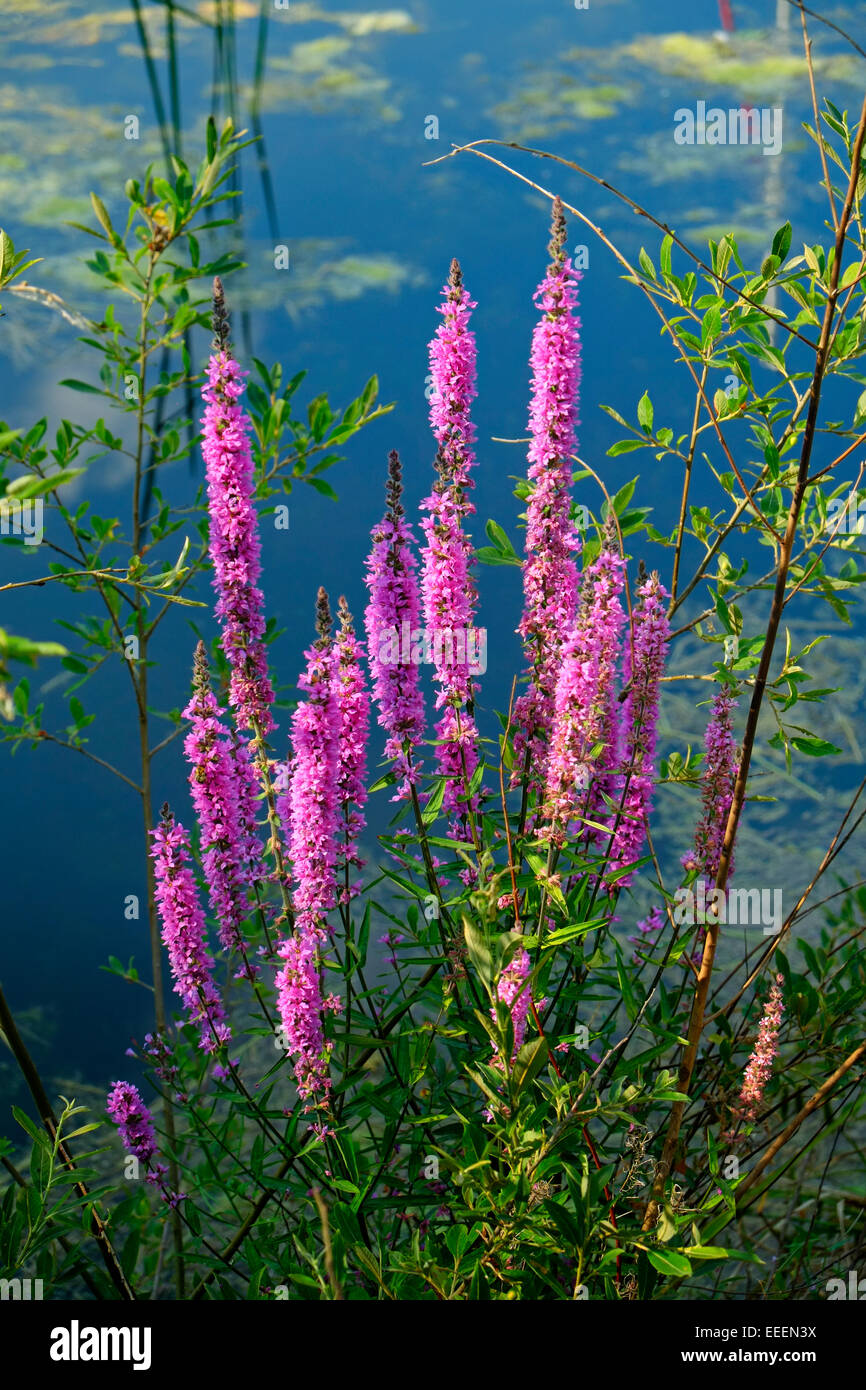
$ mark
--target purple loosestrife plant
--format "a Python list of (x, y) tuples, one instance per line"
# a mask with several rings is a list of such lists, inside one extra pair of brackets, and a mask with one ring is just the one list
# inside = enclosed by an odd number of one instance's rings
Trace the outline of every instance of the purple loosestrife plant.
[(337, 874), (342, 876), (338, 900), (345, 905), (360, 891), (360, 883), (351, 881), (350, 870), (363, 868), (364, 864), (358, 853), (358, 838), (366, 824), (362, 809), (367, 799), (366, 758), (370, 705), (362, 663), (362, 647), (353, 630), (352, 619), (345, 598), (339, 600), (340, 627), (336, 640), (333, 675), (340, 721), (337, 778), (337, 799), (340, 815), (336, 857)]
[(171, 1207), (177, 1207), (186, 1194), (173, 1192), (165, 1185), (169, 1170), (168, 1166), (154, 1160), (158, 1152), (155, 1130), (151, 1114), (136, 1087), (130, 1083), (117, 1081), (107, 1097), (106, 1111), (112, 1121), (118, 1126), (121, 1140), (128, 1154), (135, 1157), (145, 1168), (144, 1178), (147, 1183), (160, 1189), (163, 1200)]
[(263, 847), (258, 831), (261, 786), (252, 758), (252, 748), (233, 726), (231, 730), (231, 770), (235, 785), (235, 798), (240, 836), (240, 848), (239, 861), (243, 869), (245, 883), (250, 886), (260, 882), (265, 875)]
[(136, 1157), (148, 1170), (158, 1150), (155, 1129), (151, 1115), (136, 1087), (130, 1083), (118, 1080), (108, 1095), (106, 1109), (111, 1120), (118, 1126), (122, 1143), (127, 1153)]
[(192, 872), (189, 865), (191, 859), (187, 832), (174, 818), (167, 804), (163, 806), (161, 821), (152, 832), (156, 898), (162, 927), (162, 939), (168, 953), (175, 991), (182, 999), (188, 1014), (188, 1021), (199, 1028), (201, 1049), (210, 1054), (217, 1052), (231, 1037), (220, 995), (212, 978), (213, 960), (207, 951), (205, 922)]
[[(532, 966), (529, 953), (524, 947), (517, 947), (505, 968), (500, 971), (496, 984), (496, 1001), (506, 1007), (511, 1020), (513, 1035), (513, 1042), (510, 1061), (512, 1065), (524, 1044), (527, 1018), (532, 1001), (532, 991), (530, 978)], [(491, 1062), (498, 1070), (504, 1070), (504, 1062), (497, 1043), (493, 1040)], [(494, 1110), (488, 1105), (483, 1111), (485, 1119), (489, 1121), (494, 1118)], [(498, 1010), (495, 1002), (490, 1011), (490, 1015), (494, 1022), (498, 1022)]]
[[(203, 869), (213, 911), (218, 920), (221, 944), (226, 951), (247, 955), (243, 927), (247, 912), (246, 886), (249, 874), (244, 864), (250, 850), (243, 830), (238, 798), (239, 778), (230, 736), (221, 720), (222, 712), (212, 692), (204, 643), (199, 641), (194, 660), (193, 695), (182, 716), (192, 722), (183, 746), (190, 765), (189, 784), (201, 832)], [(251, 976), (251, 967), (244, 961), (238, 974)]]
[(270, 709), (274, 697), (267, 669), (263, 592), (256, 586), (261, 573), (260, 548), (254, 499), (254, 472), (248, 433), (249, 421), (238, 401), (245, 388), (243, 371), (229, 352), (227, 315), (221, 282), (214, 280), (214, 344), (202, 393), (206, 406), (202, 422), (204, 430), (202, 449), (206, 467), (211, 557), (214, 569), (213, 583), (218, 596), (216, 612), (222, 626), (222, 646), (231, 668), (230, 701), (240, 727), (258, 729), (263, 736), (274, 727)]
[(515, 783), (527, 768), (529, 784), (540, 790), (544, 785), (563, 635), (570, 630), (575, 614), (578, 585), (576, 559), (581, 542), (571, 517), (571, 487), (580, 376), (580, 320), (572, 313), (577, 303), (576, 285), (580, 277), (565, 254), (566, 226), (560, 200), (554, 201), (550, 247), (551, 265), (533, 297), (543, 313), (534, 330), (531, 350), (532, 388), (529, 425), (531, 433), (528, 476), (533, 489), (527, 503), (526, 559), (523, 566), (524, 612), (518, 629), (527, 644), (529, 688), (515, 704)]
[(401, 653), (416, 631), (420, 615), (420, 597), (416, 574), (417, 560), (412, 550), (413, 536), (403, 511), (401, 466), (397, 451), (390, 451), (385, 516), (372, 532), (373, 545), (367, 564), (366, 584), (370, 597), (365, 616), (368, 655), (374, 695), (378, 708), (378, 724), (386, 730), (385, 758), (393, 762), (397, 785), (395, 800), (409, 797), (418, 773), (416, 749), (424, 734), (424, 699), (420, 688), (418, 663), (401, 661)]
[[(779, 1046), (779, 1032), (784, 1009), (782, 994), (783, 976), (778, 973), (771, 987), (758, 1028), (756, 1044), (745, 1070), (742, 1086), (733, 1117), (737, 1124), (754, 1122), (759, 1113), (765, 1090), (772, 1073), (773, 1065)], [(730, 1131), (725, 1137), (729, 1140), (734, 1136)]]
[[(705, 757), (702, 780), (702, 815), (695, 831), (694, 849), (683, 856), (682, 865), (688, 871), (694, 871), (715, 883), (718, 872), (737, 771), (737, 750), (732, 727), (732, 712), (737, 706), (736, 695), (724, 685), (715, 695), (705, 737)], [(734, 858), (732, 853), (729, 868), (729, 878), (734, 868)]]
[(426, 543), (423, 550), (422, 593), (428, 644), (432, 641), (437, 693), (434, 707), (445, 710), (436, 727), (438, 772), (445, 778), (443, 809), (455, 817), (452, 831), (460, 838), (471, 839), (467, 818), (475, 808), (460, 799), (478, 763), (477, 732), (472, 711), (475, 687), (469, 660), (469, 638), (478, 594), (471, 574), (472, 545), (463, 528), (464, 518), (475, 511), (466, 494), (473, 485), (475, 429), (469, 411), (475, 395), (476, 356), (475, 337), (468, 324), (475, 305), (464, 287), (459, 263), (454, 259), (443, 295), (442, 322), (429, 348), (433, 390), (430, 411), (431, 426), (438, 445), (436, 461), (437, 479), (432, 492), (420, 505), (426, 514), (421, 523)]
[(573, 823), (581, 808), (588, 812), (592, 783), (607, 774), (616, 761), (615, 681), (620, 639), (625, 616), (621, 601), (624, 563), (619, 553), (606, 543), (582, 577), (578, 613), (562, 648), (562, 663), (555, 691), (553, 732), (547, 770), (545, 805), (552, 840), (561, 846), (568, 837), (584, 832), (582, 825)]
[(326, 1103), (330, 1088), (329, 1061), (331, 1045), (324, 1040), (323, 1015), (324, 1007), (336, 1007), (336, 999), (322, 999), (320, 945), (328, 938), (327, 915), (336, 904), (336, 851), (338, 828), (338, 777), (340, 733), (340, 709), (335, 676), (335, 655), (327, 593), (320, 587), (317, 605), (317, 641), (306, 651), (307, 668), (297, 684), (309, 697), (298, 705), (293, 717), (291, 775), (288, 797), (290, 814), (289, 850), (296, 886), (294, 896), (296, 915), (293, 935), (278, 948), (285, 965), (277, 975), (278, 1005), (287, 1050), (294, 1058), (298, 1091), (307, 1109)]
[[(525, 948), (520, 947), (515, 952), (508, 964), (500, 973), (497, 983), (497, 999), (507, 1007), (510, 1013), (514, 1036), (512, 1062), (525, 1041), (526, 1022), (531, 1000), (531, 990), (529, 980), (531, 965), (529, 953)], [(494, 1043), (494, 1063), (499, 1066), (503, 1064)], [(496, 1018), (496, 1011), (494, 1007), (491, 1011), (491, 1017)]]
[[(656, 572), (646, 578), (642, 566), (638, 589), (640, 603), (634, 615), (632, 643), (626, 642), (624, 683), (627, 693), (622, 716), (622, 740), (624, 748), (624, 771), (615, 780), (615, 799), (619, 803), (610, 818), (612, 834), (608, 855), (608, 870), (617, 872), (634, 863), (639, 856), (645, 837), (647, 819), (651, 806), (654, 776), (654, 758), (660, 682), (664, 667), (669, 625), (665, 600), (669, 597)], [(627, 886), (633, 875), (626, 874), (618, 880), (617, 887)]]
[(287, 849), (290, 832), (291, 814), (290, 797), (291, 775), (291, 763), (289, 758), (274, 765), (273, 783), (278, 820), (282, 828)]
[(475, 486), (471, 474), (475, 462), (474, 449), (476, 430), (471, 418), (471, 404), (476, 396), (476, 346), (474, 333), (469, 327), (472, 311), (476, 305), (463, 285), (460, 265), (455, 258), (450, 265), (449, 279), (443, 290), (443, 302), (438, 308), (442, 321), (429, 345), (429, 358), (433, 388), (430, 401), (430, 424), (442, 456), (442, 473), (459, 492), (458, 500), (465, 513), (473, 513), (474, 509), (465, 494)]

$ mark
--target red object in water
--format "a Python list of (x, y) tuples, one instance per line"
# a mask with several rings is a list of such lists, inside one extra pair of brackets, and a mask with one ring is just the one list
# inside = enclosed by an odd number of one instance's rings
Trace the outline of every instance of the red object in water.
[(734, 21), (731, 0), (718, 0), (720, 17), (722, 25), (725, 31), (729, 33), (734, 33)]

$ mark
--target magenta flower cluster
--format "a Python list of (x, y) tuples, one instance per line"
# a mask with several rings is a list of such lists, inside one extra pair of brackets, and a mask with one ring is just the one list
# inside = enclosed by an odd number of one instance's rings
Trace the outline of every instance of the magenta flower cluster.
[(779, 1048), (779, 1034), (784, 1008), (782, 993), (783, 976), (779, 973), (771, 986), (759, 1025), (756, 1043), (745, 1070), (744, 1077), (734, 1117), (738, 1121), (749, 1123), (754, 1121), (758, 1116), (766, 1087), (772, 1074), (773, 1064)]
[(330, 630), (331, 622), (324, 590), (320, 590), (318, 605), (318, 639), (306, 652), (307, 668), (297, 684), (309, 697), (295, 709), (292, 724), (292, 750), (288, 795), (289, 817), (289, 851), (295, 884), (294, 903), (296, 914), (293, 933), (278, 949), (284, 964), (277, 976), (278, 1006), (287, 1050), (294, 1058), (299, 1095), (306, 1101), (317, 1095), (326, 1097), (329, 1089), (328, 1065), (330, 1049), (324, 1038), (319, 946), (327, 939), (327, 913), (335, 906), (338, 816), (337, 785), (340, 730), (340, 713), (334, 678), (334, 653)]
[[(293, 1061), (298, 1097), (324, 1136), (331, 1113), (331, 1053), (325, 1015), (342, 1007), (325, 983), (334, 918), (347, 915), (360, 888), (371, 711), (374, 704), (397, 794), (421, 814), (420, 750), (427, 731), (418, 657), (394, 659), (394, 636), (425, 630), (465, 640), (431, 642), (435, 692), (435, 763), (452, 837), (488, 848), (496, 837), (482, 810), (486, 796), (472, 786), (481, 756), (475, 708), (479, 692), (467, 655), (478, 602), (468, 524), (475, 466), (476, 349), (471, 300), (455, 260), (439, 307), (440, 323), (429, 347), (432, 384), (430, 423), (437, 447), (435, 483), (420, 506), (421, 552), (405, 515), (398, 453), (389, 454), (385, 517), (374, 529), (366, 571), (365, 644), (356, 633), (345, 599), (340, 599), (338, 631), (333, 633), (327, 594), (319, 589), (316, 639), (306, 651), (286, 760), (271, 763), (264, 737), (274, 728), (250, 439), (243, 407), (244, 373), (231, 353), (222, 287), (215, 282), (215, 341), (203, 388), (205, 458), (216, 613), (228, 668), (228, 695), (212, 690), (204, 644), (197, 648), (184, 744), (201, 843), (203, 874), (222, 949), (240, 973), (259, 983), (247, 956), (258, 922), (263, 928), (262, 956), (279, 963), (275, 982), (282, 1044)], [(571, 493), (580, 375), (577, 275), (565, 252), (565, 221), (559, 200), (554, 203), (550, 266), (534, 297), (540, 314), (532, 338), (529, 470), (523, 617), (527, 686), (514, 708), (514, 779), (525, 783), (525, 827), (548, 840), (551, 863), (567, 843), (599, 847), (624, 886), (643, 845), (652, 796), (659, 693), (669, 632), (665, 590), (656, 574), (640, 579), (631, 631), (625, 639), (625, 566), (612, 515), (604, 528), (599, 554), (578, 573), (579, 542)], [(166, 808), (152, 844), (158, 910), (176, 992), (206, 1054), (221, 1053), (232, 1035), (208, 946), (187, 833)], [(718, 697), (707, 739), (703, 814), (695, 851), (705, 872), (720, 850), (715, 822), (730, 798), (733, 759), (729, 703)], [(493, 985), (494, 997), (510, 1011), (515, 1056), (524, 1042), (531, 1001), (531, 955), (521, 945)], [(108, 1108), (142, 1153), (156, 1153), (141, 1097), (118, 1082)], [(175, 1066), (164, 1037), (148, 1048), (164, 1085), (174, 1085)], [(652, 945), (664, 919), (656, 908), (639, 928), (646, 947)], [(271, 939), (275, 908), (261, 888), (277, 879), (283, 907)], [(272, 837), (266, 847), (258, 830), (266, 815)], [(520, 912), (519, 893), (502, 900)], [(278, 873), (265, 866), (268, 849)]]
[(379, 724), (386, 732), (385, 758), (393, 764), (397, 786), (395, 801), (409, 796), (418, 776), (417, 749), (424, 735), (424, 703), (417, 664), (389, 660), (390, 634), (402, 631), (404, 623), (410, 633), (417, 628), (420, 616), (420, 594), (416, 575), (417, 561), (412, 549), (414, 538), (402, 505), (402, 477), (400, 461), (396, 451), (390, 451), (386, 514), (372, 533), (372, 547), (367, 564), (366, 583), (370, 596), (365, 615), (368, 657)]
[[(263, 595), (257, 585), (261, 573), (260, 548), (253, 497), (254, 475), (249, 439), (249, 422), (238, 401), (245, 388), (243, 371), (226, 349), (224, 334), (223, 345), (210, 357), (203, 394), (206, 407), (202, 422), (204, 433), (202, 450), (206, 466), (210, 527), (210, 552), (214, 568), (213, 584), (217, 592), (216, 612), (221, 621), (223, 649), (231, 667), (230, 698), (239, 726), (268, 732), (275, 726), (269, 710), (274, 698), (267, 670)], [(221, 284), (215, 281), (215, 320), (219, 340), (221, 322), (225, 323)]]
[[(246, 954), (243, 925), (247, 912), (246, 894), (251, 849), (244, 832), (252, 808), (243, 798), (249, 790), (242, 778), (244, 752), (232, 744), (232, 737), (222, 721), (222, 712), (212, 692), (204, 644), (200, 641), (195, 656), (192, 697), (183, 714), (191, 723), (183, 745), (190, 765), (189, 782), (193, 804), (198, 817), (202, 842), (202, 864), (213, 910), (219, 924), (220, 940), (225, 951)], [(240, 973), (249, 973), (249, 966), (243, 965)]]
[(605, 545), (582, 576), (578, 612), (562, 644), (561, 667), (555, 691), (550, 752), (547, 767), (544, 809), (553, 841), (558, 844), (584, 832), (584, 826), (573, 819), (580, 812), (590, 819), (605, 812), (600, 787), (609, 790), (610, 775), (618, 760), (618, 733), (616, 687), (620, 640), (625, 617), (622, 600), (624, 562), (614, 547)]
[[(693, 850), (682, 857), (683, 867), (688, 871), (694, 871), (715, 883), (720, 864), (726, 828), (732, 802), (738, 759), (731, 718), (737, 703), (728, 686), (723, 686), (714, 698), (705, 737), (705, 755), (702, 782), (702, 814), (696, 829)], [(732, 853), (729, 865), (729, 877), (735, 867)]]
[(136, 1087), (130, 1083), (118, 1080), (108, 1095), (106, 1109), (111, 1120), (118, 1126), (122, 1143), (127, 1153), (135, 1156), (147, 1169), (157, 1152), (157, 1142), (152, 1117)]
[(201, 1049), (212, 1055), (227, 1043), (231, 1035), (220, 994), (212, 977), (214, 962), (207, 949), (205, 921), (190, 865), (191, 857), (187, 833), (165, 806), (161, 821), (152, 833), (156, 899), (162, 926), (162, 939), (168, 953), (175, 991), (179, 994), (186, 1008), (189, 1022), (199, 1028)]
[[(652, 801), (654, 774), (653, 761), (655, 749), (660, 682), (664, 667), (669, 628), (666, 600), (668, 595), (657, 574), (653, 573), (638, 585), (639, 605), (634, 616), (632, 643), (626, 643), (623, 678), (627, 696), (623, 706), (623, 771), (614, 778), (614, 796), (618, 808), (608, 816), (611, 831), (608, 855), (609, 872), (618, 874), (633, 865), (638, 858), (645, 838), (647, 821)], [(618, 888), (627, 885), (633, 877), (633, 872), (625, 872), (618, 880)]]
[(580, 377), (580, 320), (572, 313), (578, 303), (576, 289), (580, 276), (565, 253), (565, 221), (558, 198), (554, 205), (550, 266), (534, 297), (542, 313), (533, 334), (531, 354), (532, 386), (529, 422), (531, 438), (528, 475), (532, 488), (528, 502), (524, 568), (524, 613), (519, 627), (529, 657), (528, 688), (516, 703), (515, 781), (529, 768), (532, 784), (544, 787), (563, 637), (570, 629), (575, 615), (578, 585), (577, 557), (581, 540), (572, 519), (571, 487)]
[(364, 671), (362, 646), (355, 634), (345, 597), (339, 600), (340, 628), (336, 638), (333, 673), (339, 719), (339, 743), (337, 765), (337, 800), (339, 819), (336, 859), (339, 902), (346, 905), (360, 890), (360, 883), (351, 871), (363, 868), (364, 862), (359, 855), (358, 839), (366, 824), (362, 809), (367, 799), (366, 770), (366, 750), (369, 727), (370, 703)]
[[(445, 710), (435, 729), (437, 769), (445, 781), (443, 808), (455, 817), (454, 832), (469, 839), (468, 830), (461, 823), (475, 806), (467, 806), (464, 791), (477, 765), (477, 727), (468, 706), (473, 701), (474, 685), (466, 656), (466, 636), (472, 627), (477, 596), (472, 575), (472, 544), (463, 527), (464, 518), (476, 510), (466, 496), (473, 484), (475, 430), (469, 410), (476, 393), (476, 345), (469, 323), (474, 303), (463, 285), (459, 264), (453, 260), (440, 311), (443, 319), (429, 348), (432, 385), (430, 421), (438, 446), (436, 464), (438, 476), (432, 492), (421, 504), (424, 537), (422, 591), (425, 622), (428, 631), (452, 634), (452, 643), (439, 643), (435, 660), (436, 708)], [(462, 661), (455, 654), (453, 634), (464, 634)]]
[[(524, 1044), (527, 1018), (531, 1001), (531, 991), (529, 977), (531, 970), (531, 963), (528, 951), (523, 948), (518, 948), (505, 968), (500, 972), (497, 984), (497, 999), (509, 1009), (513, 1032), (513, 1043), (512, 1062)], [(494, 1043), (494, 1063), (501, 1065), (498, 1050)], [(492, 1008), (491, 1015), (495, 1021), (496, 1011)]]

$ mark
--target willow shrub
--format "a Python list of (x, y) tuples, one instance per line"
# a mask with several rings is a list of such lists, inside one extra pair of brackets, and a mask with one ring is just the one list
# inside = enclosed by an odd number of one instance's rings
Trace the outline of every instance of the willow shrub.
[[(824, 604), (845, 623), (860, 579), (857, 507), (866, 252), (860, 206), (866, 107), (855, 132), (829, 103), (816, 136), (840, 183), (829, 187), (833, 240), (792, 257), (792, 226), (780, 227), (758, 269), (747, 269), (733, 236), (711, 243), (708, 263), (669, 236), (625, 272), (657, 311), (695, 394), (682, 402), (683, 433), (659, 424), (646, 392), (611, 455), (645, 449), (683, 474), (680, 521), (669, 535), (650, 525), (639, 479), (611, 495), (603, 475), (575, 461), (580, 345), (576, 314), (579, 277), (565, 253), (565, 206), (555, 200), (549, 266), (539, 285), (532, 362), (525, 558), (494, 521), (479, 552), (470, 543), (476, 307), (453, 262), (431, 351), (436, 472), (417, 525), (404, 514), (400, 457), (390, 454), (383, 521), (373, 530), (363, 622), (320, 590), (288, 743), (274, 727), (276, 654), (260, 579), (257, 509), (281, 472), (314, 482), (335, 447), (373, 415), (373, 384), (340, 418), (315, 401), (306, 427), (289, 421), (290, 395), (260, 363), (247, 388), (220, 281), (215, 285), (212, 352), (203, 384), (207, 515), (197, 556), (159, 564), (149, 552), (185, 526), (157, 489), (155, 518), (139, 520), (128, 568), (104, 560), (117, 527), (66, 508), (55, 492), (86, 446), (123, 447), (102, 421), (90, 431), (64, 425), (50, 466), (39, 426), (3, 446), (20, 468), (17, 495), (52, 497), (82, 559), (76, 570), (52, 565), (61, 583), (96, 590), (110, 617), (77, 625), (82, 651), (63, 659), (83, 680), (118, 643), (121, 602), (132, 604), (138, 657), (128, 663), (139, 707), (146, 704), (147, 643), (163, 613), (210, 561), (221, 633), (210, 656), (200, 644), (183, 729), (193, 804), (150, 815), (150, 765), (142, 781), (152, 877), (156, 1026), (138, 1052), (152, 1090), (118, 1081), (107, 1103), (126, 1147), (81, 1160), (58, 1132), (5, 1000), (2, 1018), (46, 1129), (19, 1114), (34, 1143), (30, 1173), (4, 1193), (3, 1269), (34, 1268), (55, 1289), (81, 1279), (96, 1296), (166, 1297), (170, 1264), (178, 1297), (330, 1299), (641, 1299), (816, 1296), (857, 1257), (857, 1220), (837, 1220), (837, 1202), (857, 1202), (863, 988), (863, 892), (842, 892), (824, 926), (796, 935), (818, 887), (859, 823), (860, 786), (820, 865), (780, 904), (769, 884), (737, 885), (733, 857), (755, 749), (765, 737), (793, 763), (839, 751), (808, 727), (808, 711), (834, 693), (809, 684), (808, 653), (777, 641), (788, 616)], [(136, 498), (148, 443), (156, 472), (185, 448), (160, 403), (199, 382), (188, 359), (128, 405), (118, 384), (137, 358), (204, 318), (189, 281), (231, 270), (223, 260), (201, 265), (191, 217), (210, 200), (235, 145), (230, 131), (211, 143), (202, 171), (132, 186), (124, 237), (96, 201), (104, 241), (93, 268), (136, 297), (141, 315), (131, 343), (111, 308), (92, 347), (106, 356), (102, 393), (137, 421)], [(523, 566), (525, 665), (497, 725), (484, 708), (474, 562)], [(655, 752), (655, 730), (673, 645), (685, 632), (702, 638), (706, 669), (693, 672), (695, 700), (710, 711), (704, 753)], [(655, 852), (652, 811), (672, 781), (691, 789), (695, 816), (684, 843)], [(394, 804), (374, 863), (359, 858), (372, 796)], [(22, 681), (15, 691), (15, 740), (49, 737)], [(183, 1008), (172, 1021), (161, 1004), (161, 940)], [(630, 886), (651, 884), (653, 905), (636, 936)], [(70, 1186), (74, 1213), (94, 1229), (94, 1246), (70, 1246)], [(73, 696), (69, 744), (83, 744), (87, 717)], [(793, 800), (797, 785), (780, 774), (772, 795)], [(166, 260), (185, 241), (189, 261)], [(833, 377), (833, 415), (822, 405)]]

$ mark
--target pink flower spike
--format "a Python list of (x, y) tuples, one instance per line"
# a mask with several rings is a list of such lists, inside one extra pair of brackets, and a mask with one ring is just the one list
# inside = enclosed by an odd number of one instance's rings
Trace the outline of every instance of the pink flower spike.
[(531, 436), (528, 477), (534, 488), (527, 502), (526, 559), (523, 566), (524, 613), (518, 630), (524, 638), (528, 659), (528, 689), (515, 704), (515, 784), (528, 767), (530, 787), (544, 788), (563, 635), (569, 631), (575, 615), (578, 581), (576, 561), (581, 542), (571, 518), (571, 486), (581, 369), (579, 320), (572, 312), (577, 304), (577, 283), (581, 277), (565, 254), (566, 226), (560, 199), (554, 201), (550, 248), (551, 264), (534, 297), (542, 315), (534, 330), (531, 349), (532, 387), (529, 425)]
[(307, 650), (307, 669), (297, 684), (309, 697), (299, 704), (293, 715), (291, 773), (288, 791), (290, 832), (289, 853), (297, 886), (293, 898), (297, 914), (293, 934), (278, 949), (285, 966), (277, 975), (278, 1007), (287, 1051), (293, 1056), (299, 1095), (307, 1110), (326, 1103), (331, 1084), (328, 1069), (330, 1046), (324, 1039), (320, 946), (328, 938), (327, 914), (336, 904), (337, 785), (339, 762), (340, 713), (327, 593), (320, 587), (317, 603), (317, 641)]
[(472, 576), (473, 552), (470, 539), (463, 528), (464, 519), (476, 510), (466, 495), (473, 485), (475, 428), (469, 411), (476, 392), (476, 344), (469, 323), (475, 305), (464, 286), (459, 263), (453, 259), (439, 310), (443, 318), (429, 349), (433, 390), (430, 409), (431, 426), (438, 445), (436, 464), (438, 477), (432, 492), (421, 504), (424, 537), (422, 591), (426, 629), (433, 656), (437, 709), (447, 708), (435, 729), (437, 770), (445, 779), (443, 810), (453, 815), (452, 834), (461, 839), (472, 839), (467, 817), (474, 808), (466, 805), (464, 792), (478, 763), (478, 732), (468, 707), (473, 703), (475, 688), (469, 655), (477, 592)]
[(260, 548), (254, 499), (254, 473), (249, 438), (249, 420), (237, 401), (245, 389), (241, 367), (228, 351), (228, 320), (221, 282), (214, 280), (214, 350), (209, 361), (202, 396), (206, 404), (202, 450), (206, 467), (210, 533), (210, 553), (214, 568), (213, 584), (218, 595), (216, 612), (222, 626), (222, 646), (231, 667), (230, 699), (240, 726), (253, 728), (257, 723), (264, 735), (274, 727), (270, 709), (274, 696), (267, 670), (263, 595), (257, 585), (261, 571)]
[[(653, 793), (654, 758), (660, 682), (664, 667), (669, 627), (666, 602), (668, 595), (656, 572), (646, 578), (642, 568), (638, 588), (640, 604), (635, 613), (633, 643), (626, 641), (624, 684), (628, 694), (623, 707), (622, 728), (624, 770), (614, 780), (613, 800), (619, 803), (617, 811), (608, 815), (612, 836), (608, 857), (608, 870), (614, 872), (634, 863), (640, 857)], [(628, 872), (615, 886), (614, 891), (629, 884), (633, 875)]]
[(756, 1119), (762, 1103), (765, 1089), (772, 1073), (773, 1065), (779, 1046), (779, 1034), (784, 1008), (781, 987), (785, 980), (781, 974), (777, 974), (766, 1001), (760, 1023), (755, 1047), (746, 1067), (738, 1104), (733, 1115), (739, 1121), (752, 1122)]
[(411, 654), (412, 634), (418, 630), (420, 615), (420, 597), (416, 573), (417, 561), (412, 549), (415, 539), (403, 513), (401, 464), (396, 451), (390, 451), (385, 516), (372, 533), (373, 546), (367, 562), (366, 583), (370, 596), (365, 615), (368, 659), (380, 726), (388, 733), (384, 756), (393, 762), (398, 785), (394, 801), (410, 797), (418, 772), (417, 747), (424, 735), (425, 715), (417, 662), (403, 660), (406, 634)]
[(601, 551), (582, 576), (577, 618), (562, 645), (561, 666), (554, 697), (554, 717), (545, 791), (545, 813), (554, 843), (563, 844), (567, 838), (585, 833), (578, 814), (597, 820), (604, 803), (598, 786), (606, 786), (617, 757), (617, 734), (615, 684), (620, 637), (625, 617), (621, 600), (624, 562), (613, 546), (613, 537), (608, 531)]
[(242, 926), (247, 914), (246, 885), (249, 876), (245, 861), (248, 849), (240, 818), (237, 771), (229, 734), (221, 719), (222, 712), (212, 692), (204, 643), (200, 641), (195, 653), (192, 697), (182, 716), (192, 722), (183, 746), (190, 765), (189, 785), (201, 832), (203, 868), (213, 910), (219, 922), (220, 939), (224, 949), (241, 953), (247, 951)]
[(205, 922), (189, 863), (191, 859), (188, 836), (183, 826), (175, 822), (167, 804), (163, 807), (161, 823), (152, 831), (154, 868), (156, 883), (155, 894), (162, 926), (162, 940), (168, 952), (175, 992), (179, 994), (187, 1010), (189, 1022), (200, 1028), (200, 1048), (212, 1054), (231, 1038), (221, 998), (212, 978), (213, 960), (207, 951)]
[[(695, 832), (694, 850), (682, 857), (683, 868), (696, 871), (715, 883), (719, 868), (727, 823), (732, 801), (738, 762), (737, 746), (733, 735), (731, 715), (737, 704), (735, 696), (727, 686), (723, 686), (715, 695), (705, 737), (705, 755), (702, 782), (702, 815)], [(732, 853), (728, 874), (733, 873), (734, 862)]]
[(117, 1081), (107, 1097), (106, 1109), (110, 1118), (119, 1128), (121, 1140), (127, 1153), (134, 1156), (148, 1168), (157, 1151), (157, 1143), (152, 1117), (136, 1087), (130, 1083)]
[(339, 600), (340, 630), (337, 637), (332, 678), (334, 683), (340, 720), (337, 778), (337, 800), (341, 817), (337, 847), (337, 873), (343, 875), (339, 901), (345, 903), (360, 891), (360, 882), (350, 880), (350, 870), (363, 868), (363, 863), (358, 854), (358, 838), (366, 824), (362, 810), (367, 798), (366, 769), (366, 749), (369, 721), (370, 704), (361, 663), (362, 648), (353, 630), (352, 621), (345, 598)]

